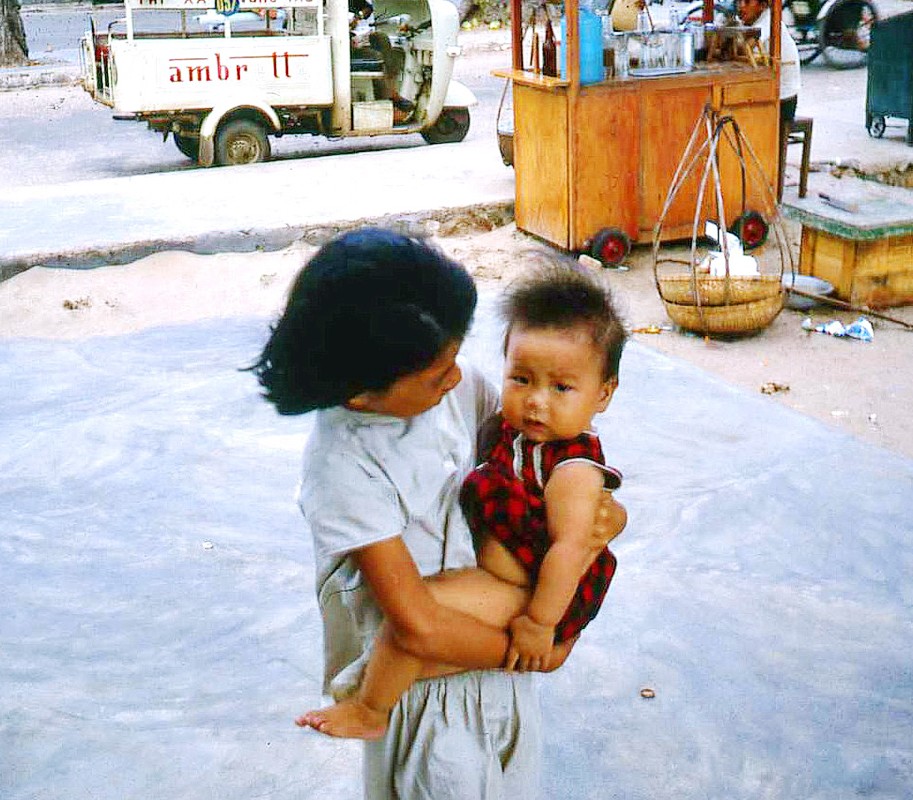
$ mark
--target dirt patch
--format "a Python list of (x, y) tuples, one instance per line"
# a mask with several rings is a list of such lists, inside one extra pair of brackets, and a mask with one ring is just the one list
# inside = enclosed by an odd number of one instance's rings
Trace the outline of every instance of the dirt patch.
[(830, 174), (838, 178), (853, 177), (872, 181), (890, 186), (905, 188), (913, 188), (913, 163), (905, 162), (890, 165), (863, 167), (857, 162), (847, 162), (837, 165), (833, 165), (829, 170)]
[[(874, 341), (868, 343), (805, 331), (801, 323), (810, 316), (813, 325), (835, 319), (848, 325), (860, 314), (820, 306), (807, 313), (785, 308), (768, 328), (754, 336), (722, 340), (680, 332), (673, 328), (656, 289), (649, 247), (635, 247), (626, 261), (627, 271), (605, 271), (632, 332), (632, 340), (675, 358), (682, 359), (725, 380), (872, 443), (913, 457), (913, 384), (908, 377), (913, 369), (913, 331), (869, 316), (875, 332)], [(486, 233), (440, 240), (442, 247), (468, 266), (483, 285), (504, 285), (522, 270), (529, 251), (546, 247), (510, 225)], [(890, 314), (913, 325), (913, 307), (890, 309)], [(797, 249), (799, 228), (787, 226), (787, 237)]]
[[(686, 361), (725, 380), (875, 444), (913, 458), (913, 381), (913, 332), (873, 317), (874, 342), (866, 343), (805, 331), (801, 324), (808, 315), (815, 324), (835, 319), (849, 324), (858, 314), (820, 307), (809, 314), (786, 309), (761, 334), (732, 340), (711, 339), (674, 331), (657, 292), (648, 247), (635, 247), (626, 262), (627, 271), (605, 270), (632, 333), (633, 341)], [(158, 253), (130, 264), (83, 270), (34, 268), (0, 284), (0, 337), (76, 338), (121, 334), (149, 327), (226, 316), (274, 316), (281, 310), (288, 285), (317, 245), (304, 241), (278, 252), (234, 253), (206, 256), (174, 251)], [(450, 214), (403, 224), (412, 235), (434, 234), (439, 247), (465, 264), (483, 287), (503, 287), (529, 264), (531, 252), (551, 249), (510, 225), (498, 225), (502, 212), (480, 212), (476, 217)], [(892, 309), (890, 313), (913, 325), (913, 307)], [(795, 245), (796, 230), (788, 236)]]

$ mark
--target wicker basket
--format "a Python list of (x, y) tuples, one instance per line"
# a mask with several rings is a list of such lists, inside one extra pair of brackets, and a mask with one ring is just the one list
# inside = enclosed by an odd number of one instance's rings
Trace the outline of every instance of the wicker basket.
[[(514, 166), (514, 124), (512, 98), (512, 80), (507, 79), (503, 89), (496, 117), (496, 130), (499, 149), (504, 166)], [(504, 105), (509, 93), (510, 95), (510, 104)]]
[[(792, 270), (792, 257), (777, 207), (776, 197), (759, 160), (732, 117), (719, 115), (708, 106), (698, 121), (671, 183), (653, 238), (653, 269), (657, 288), (670, 319), (682, 329), (704, 334), (729, 336), (755, 333), (767, 327), (783, 308), (785, 299), (782, 278), (787, 263)], [(699, 183), (694, 191), (695, 212), (688, 257), (683, 259), (668, 251), (660, 252), (664, 222), (676, 197), (688, 181)], [(752, 250), (754, 275), (729, 275), (729, 267), (737, 265), (744, 274), (744, 262), (730, 260), (730, 252), (741, 258), (743, 248)], [(727, 158), (737, 159), (739, 170), (724, 181), (719, 167), (721, 146)], [(720, 256), (725, 264), (726, 274), (717, 276), (704, 271), (705, 264), (718, 267)], [(737, 251), (729, 250), (736, 245), (720, 234), (739, 238)], [(719, 239), (719, 253), (708, 245), (708, 241)], [(759, 222), (767, 228), (760, 237), (756, 235)]]
[(748, 303), (771, 298), (782, 293), (780, 275), (762, 275), (750, 277), (712, 277), (708, 275), (694, 276), (688, 273), (660, 276), (658, 283), (661, 296), (664, 302), (676, 304), (699, 304), (703, 306), (719, 306), (734, 303)]
[(665, 303), (666, 311), (674, 323), (684, 329), (705, 334), (726, 335), (734, 335), (751, 333), (765, 329), (776, 317), (783, 308), (783, 298), (781, 294), (772, 297), (750, 302), (715, 306), (701, 306), (686, 304)]
[(505, 166), (513, 166), (514, 162), (514, 151), (513, 147), (514, 135), (512, 130), (508, 131), (499, 129), (497, 132), (498, 143), (502, 161)]

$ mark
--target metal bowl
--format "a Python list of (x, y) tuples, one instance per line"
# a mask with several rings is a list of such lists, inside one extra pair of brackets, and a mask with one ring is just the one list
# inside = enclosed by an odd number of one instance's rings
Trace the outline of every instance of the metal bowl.
[(826, 297), (833, 293), (835, 287), (827, 281), (816, 277), (789, 272), (784, 274), (782, 278), (782, 283), (787, 292), (786, 306), (796, 310), (808, 310), (819, 303), (815, 299), (796, 294), (788, 290), (794, 288), (801, 291)]

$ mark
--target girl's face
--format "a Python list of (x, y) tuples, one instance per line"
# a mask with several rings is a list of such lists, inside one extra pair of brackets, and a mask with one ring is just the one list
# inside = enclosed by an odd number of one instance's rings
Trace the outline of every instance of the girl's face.
[(431, 365), (423, 369), (401, 377), (385, 390), (378, 392), (366, 392), (353, 397), (346, 406), (354, 410), (382, 414), (402, 418), (408, 418), (416, 416), (439, 404), (445, 395), (459, 384), (462, 377), (456, 358), (461, 342), (455, 341), (447, 345)]
[(617, 377), (607, 381), (603, 378), (603, 356), (593, 342), (589, 332), (584, 326), (563, 329), (547, 328), (528, 328), (520, 326), (511, 329), (508, 335), (502, 399), (502, 413), (507, 422), (532, 440), (537, 442), (570, 439), (589, 429), (594, 415), (605, 410), (617, 384)]

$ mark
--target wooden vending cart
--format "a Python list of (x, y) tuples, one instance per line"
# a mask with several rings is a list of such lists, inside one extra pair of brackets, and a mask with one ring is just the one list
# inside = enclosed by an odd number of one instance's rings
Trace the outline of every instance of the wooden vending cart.
[[(768, 63), (725, 61), (694, 63), (691, 71), (657, 77), (615, 77), (582, 86), (580, 82), (578, 22), (578, 0), (565, 0), (566, 30), (566, 78), (550, 77), (523, 68), (521, 0), (512, 0), (512, 69), (495, 73), (513, 81), (515, 196), (516, 227), (567, 251), (587, 252), (607, 264), (620, 262), (631, 244), (651, 241), (676, 169), (697, 122), (708, 103), (717, 114), (733, 116), (750, 144), (771, 187), (776, 187), (779, 149), (779, 71), (781, 0), (772, 0), (770, 54)], [(662, 232), (664, 241), (692, 236), (699, 181), (696, 175), (678, 194), (665, 219)], [(722, 183), (741, 180), (738, 157), (724, 157), (720, 166)], [(767, 187), (748, 187), (747, 204), (752, 205), (752, 193), (767, 192)], [(705, 0), (704, 19), (711, 20), (712, 0)], [(734, 219), (733, 213), (726, 198), (727, 219)], [(758, 197), (756, 207), (770, 207)]]

